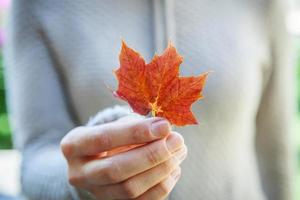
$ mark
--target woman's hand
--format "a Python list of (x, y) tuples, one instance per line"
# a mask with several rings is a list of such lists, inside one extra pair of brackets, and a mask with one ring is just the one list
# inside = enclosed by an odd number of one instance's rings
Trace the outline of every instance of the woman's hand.
[[(99, 200), (129, 199), (161, 200), (166, 198), (180, 177), (180, 164), (186, 156), (187, 150), (182, 137), (177, 133), (171, 132), (169, 123), (165, 120), (160, 118), (149, 118), (147, 119), (132, 119), (126, 122), (122, 121), (118, 121), (92, 127), (79, 127), (72, 130), (65, 136), (61, 142), (61, 148), (68, 162), (69, 182), (76, 187), (88, 190)], [(101, 157), (102, 153), (124, 146), (135, 145), (138, 144), (143, 144), (145, 145), (107, 157)]]

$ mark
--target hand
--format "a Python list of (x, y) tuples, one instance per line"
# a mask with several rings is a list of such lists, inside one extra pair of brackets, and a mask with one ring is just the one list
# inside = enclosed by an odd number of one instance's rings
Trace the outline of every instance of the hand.
[[(96, 199), (103, 200), (125, 199), (154, 200), (165, 199), (172, 189), (180, 177), (180, 163), (186, 158), (187, 150), (182, 137), (178, 133), (170, 131), (170, 125), (166, 120), (159, 118), (149, 118), (147, 119), (132, 119), (126, 122), (122, 121), (118, 121), (92, 127), (79, 127), (72, 130), (62, 139), (61, 144), (62, 151), (68, 162), (68, 175), (70, 184), (76, 187), (87, 190), (94, 195)], [(107, 152), (120, 147), (139, 144), (145, 144), (129, 150), (125, 152), (114, 154), (108, 157), (102, 157), (103, 152)]]

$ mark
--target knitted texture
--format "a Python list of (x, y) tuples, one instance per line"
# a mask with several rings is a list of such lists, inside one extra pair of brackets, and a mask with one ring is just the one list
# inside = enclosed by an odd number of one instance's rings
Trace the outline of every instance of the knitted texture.
[[(201, 125), (184, 127), (176, 130), (183, 135), (189, 150), (188, 156), (182, 167), (182, 177), (170, 195), (171, 200), (290, 200), (291, 154), (289, 147), (290, 125), (292, 121), (293, 100), (293, 71), (288, 50), (289, 41), (284, 29), (283, 13), (277, 1), (259, 0), (224, 0), (220, 1), (202, 0), (177, 1), (169, 0), (28, 0), (13, 0), (7, 31), (7, 41), (5, 49), (6, 81), (8, 92), (8, 104), (13, 129), (15, 146), (21, 151), (23, 156), (21, 177), (23, 192), (28, 199), (37, 200), (63, 200), (76, 198), (76, 191), (67, 183), (67, 166), (59, 147), (60, 140), (68, 131), (77, 126), (86, 124), (91, 116), (95, 116), (98, 111), (122, 103), (111, 95), (105, 84), (115, 89), (116, 83), (112, 70), (118, 66), (118, 55), (121, 43), (121, 37), (132, 47), (139, 51), (149, 61), (155, 52), (161, 53), (170, 38), (174, 41), (179, 52), (185, 58), (181, 72), (182, 76), (197, 75), (205, 71), (214, 71), (209, 78), (204, 93), (205, 99), (194, 104), (192, 109)], [(93, 123), (104, 123), (122, 116), (127, 112), (115, 113), (113, 109), (104, 111), (108, 116), (100, 118), (95, 117)]]

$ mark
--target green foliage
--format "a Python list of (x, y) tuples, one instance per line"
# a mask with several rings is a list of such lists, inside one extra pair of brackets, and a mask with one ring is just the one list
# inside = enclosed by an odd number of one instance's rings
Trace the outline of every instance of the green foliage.
[(300, 114), (300, 40), (297, 40), (296, 44), (297, 46), (297, 52), (299, 52), (297, 55), (297, 63), (296, 61), (297, 67), (297, 84), (298, 100), (298, 111), (299, 111), (298, 113)]
[(10, 127), (9, 126), (7, 113), (5, 101), (5, 87), (4, 87), (3, 62), (2, 57), (0, 57), (0, 149), (8, 149), (12, 148), (11, 135)]
[(297, 52), (299, 52), (297, 59), (297, 85), (298, 103), (298, 118), (297, 122), (296, 131), (295, 131), (297, 135), (298, 141), (297, 163), (298, 169), (297, 173), (295, 186), (296, 190), (295, 196), (296, 198), (294, 199), (300, 199), (300, 162), (300, 40), (298, 40), (296, 44)]
[[(295, 200), (299, 200), (300, 198), (300, 186), (299, 188), (300, 184), (300, 133), (299, 135), (300, 131), (300, 114), (299, 112), (298, 119), (298, 123), (296, 127), (296, 131), (298, 138), (298, 151), (297, 156), (298, 160), (297, 165), (297, 174), (295, 180)], [(299, 75), (298, 77), (300, 78)]]

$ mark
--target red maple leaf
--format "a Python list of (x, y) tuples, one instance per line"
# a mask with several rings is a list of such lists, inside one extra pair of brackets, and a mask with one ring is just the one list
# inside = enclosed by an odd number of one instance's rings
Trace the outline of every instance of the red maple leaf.
[(208, 74), (207, 72), (198, 76), (184, 77), (179, 77), (179, 67), (183, 60), (183, 57), (178, 54), (175, 47), (170, 43), (163, 53), (162, 55), (155, 55), (151, 62), (147, 65), (141, 55), (136, 51), (128, 47), (124, 41), (122, 41), (122, 48), (119, 56), (120, 66), (115, 72), (117, 78), (119, 82), (117, 91), (114, 92), (118, 97), (128, 102), (134, 112), (136, 112), (142, 115), (147, 115), (150, 111), (153, 116), (163, 117), (170, 121), (171, 124), (182, 126), (189, 124), (197, 124), (197, 121), (190, 109), (192, 104), (203, 97), (202, 93)]

